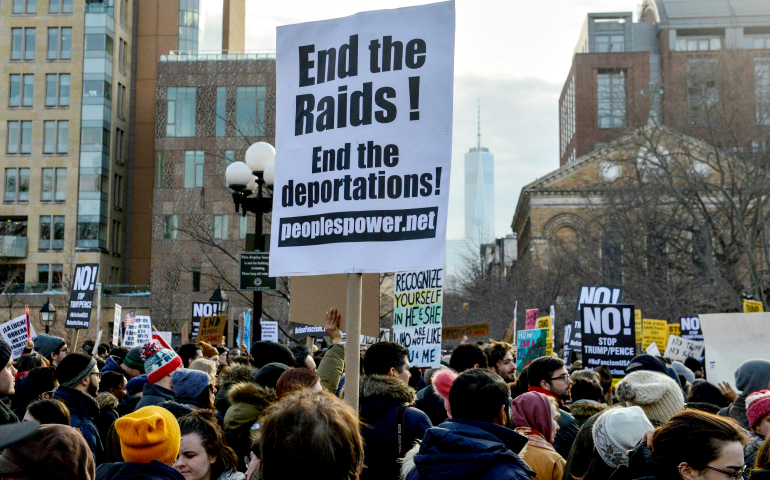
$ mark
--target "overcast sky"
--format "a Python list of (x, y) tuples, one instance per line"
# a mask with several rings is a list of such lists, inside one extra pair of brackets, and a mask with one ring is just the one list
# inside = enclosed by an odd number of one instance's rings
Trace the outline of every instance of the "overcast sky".
[[(457, 0), (457, 6), (452, 174), (447, 238), (462, 238), (464, 234), (463, 203), (463, 156), (476, 142), (476, 101), (480, 98), (482, 145), (489, 148), (495, 157), (495, 235), (500, 238), (511, 232), (510, 226), (521, 189), (525, 185), (559, 167), (558, 99), (571, 64), (572, 53), (588, 12), (633, 11), (636, 21), (639, 0), (552, 0), (527, 2), (504, 0)], [(414, 0), (292, 0), (280, 2), (249, 0), (247, 4), (246, 49), (275, 49), (275, 26), (347, 16), (362, 11), (417, 5), (433, 2)]]

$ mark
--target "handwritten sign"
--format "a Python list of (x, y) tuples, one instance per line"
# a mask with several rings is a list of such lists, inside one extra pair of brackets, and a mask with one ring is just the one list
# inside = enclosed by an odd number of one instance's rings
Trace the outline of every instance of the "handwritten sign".
[(546, 355), (547, 347), (548, 329), (533, 329), (531, 330), (522, 330), (517, 332), (517, 369), (520, 370), (527, 366), (536, 359)]
[(11, 346), (13, 359), (18, 359), (22, 354), (23, 350), (28, 338), (33, 338), (37, 335), (31, 324), (29, 326), (29, 336), (28, 333), (26, 315), (22, 315), (0, 325), (0, 334), (3, 340)]
[(200, 324), (197, 339), (198, 342), (202, 341), (213, 345), (217, 345), (221, 342), (227, 320), (227, 315), (217, 315), (215, 316), (206, 316), (200, 318)]
[(409, 362), (412, 366), (421, 367), (439, 367), (441, 358), (443, 291), (443, 269), (434, 269), (426, 271), (395, 273), (394, 311), (393, 315), (394, 321), (393, 333), (395, 342), (409, 348)]
[(670, 335), (668, 339), (668, 343), (664, 354), (664, 358), (674, 361), (684, 362), (688, 358), (692, 358), (700, 360), (703, 356), (705, 345), (703, 342), (688, 340), (676, 335)]

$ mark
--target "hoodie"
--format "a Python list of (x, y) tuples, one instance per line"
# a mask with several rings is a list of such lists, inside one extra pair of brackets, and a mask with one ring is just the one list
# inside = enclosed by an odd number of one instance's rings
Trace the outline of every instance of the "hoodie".
[(222, 368), (217, 378), (217, 392), (215, 396), (215, 408), (224, 416), (231, 404), (229, 398), (230, 389), (236, 384), (244, 382), (251, 382), (256, 372), (250, 367), (239, 364), (233, 364)]
[(245, 470), (246, 466), (243, 458), (249, 456), (249, 451), (251, 444), (250, 432), (252, 427), (263, 413), (276, 399), (275, 390), (262, 387), (249, 381), (233, 385), (230, 390), (228, 396), (231, 405), (227, 410), (224, 419), (224, 430), (227, 443), (236, 453), (239, 460), (239, 470)]
[(467, 420), (450, 419), (436, 427), (427, 430), (421, 444), (410, 451), (404, 461), (402, 476), (407, 480), (530, 480), (535, 474), (519, 456), (527, 441), (525, 437), (505, 427), (490, 423)]
[(119, 373), (125, 377), (127, 381), (131, 379), (131, 376), (123, 370), (120, 365), (124, 362), (119, 356), (112, 355), (105, 361), (105, 366), (101, 369), (101, 373), (114, 372)]

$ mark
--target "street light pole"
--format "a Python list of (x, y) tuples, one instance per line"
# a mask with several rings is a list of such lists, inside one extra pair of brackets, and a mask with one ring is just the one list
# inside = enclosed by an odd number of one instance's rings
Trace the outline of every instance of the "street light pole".
[[(251, 338), (252, 342), (261, 340), (261, 323), (262, 301), (262, 292), (254, 290), (253, 295), (252, 326), (251, 330), (252, 334)], [(263, 220), (263, 214), (260, 212), (255, 212), (255, 226), (254, 230), (255, 238), (255, 244), (254, 249), (257, 251), (264, 251)]]

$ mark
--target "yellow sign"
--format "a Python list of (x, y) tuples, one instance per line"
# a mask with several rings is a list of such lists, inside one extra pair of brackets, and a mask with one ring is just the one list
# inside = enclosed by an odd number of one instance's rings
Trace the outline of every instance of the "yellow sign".
[(548, 329), (546, 347), (546, 356), (551, 356), (553, 353), (553, 331), (552, 318), (549, 316), (544, 316), (536, 319), (536, 329)]
[(667, 320), (643, 319), (642, 349), (646, 350), (649, 345), (654, 342), (662, 354), (666, 347), (667, 335)]
[(643, 326), (642, 313), (640, 309), (634, 309), (635, 319), (635, 343), (639, 344), (642, 343), (643, 333)]
[(227, 319), (226, 315), (218, 315), (216, 316), (201, 317), (197, 340), (205, 342), (215, 346), (221, 343)]
[(668, 336), (673, 335), (682, 337), (681, 336), (681, 325), (679, 324), (673, 323), (669, 323), (667, 328), (667, 332), (666, 345), (668, 344)]
[(743, 299), (743, 309), (744, 313), (749, 313), (764, 312), (763, 306), (762, 302)]

